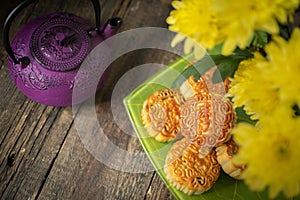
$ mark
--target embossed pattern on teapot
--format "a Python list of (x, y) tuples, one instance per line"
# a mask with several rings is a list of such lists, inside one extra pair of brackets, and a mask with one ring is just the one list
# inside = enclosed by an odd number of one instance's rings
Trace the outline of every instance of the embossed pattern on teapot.
[[(78, 71), (81, 64), (91, 51), (95, 47), (107, 38), (115, 34), (122, 23), (121, 18), (113, 18), (108, 20), (104, 25), (100, 26), (100, 5), (98, 0), (92, 0), (95, 12), (96, 22), (96, 26), (77, 16), (69, 13), (60, 13), (58, 12), (45, 15), (32, 20), (23, 26), (15, 36), (11, 44), (9, 41), (9, 30), (13, 20), (18, 13), (28, 5), (36, 0), (25, 0), (14, 9), (6, 19), (3, 29), (3, 40), (4, 46), (9, 55), (8, 60), (8, 68), (12, 79), (16, 86), (29, 98), (40, 103), (53, 106), (67, 106), (79, 103), (83, 101), (93, 94), (87, 92), (86, 88), (82, 88), (82, 99), (77, 99), (77, 103), (72, 101), (72, 91), (75, 82), (89, 76), (81, 77), (76, 77)], [(107, 69), (105, 69), (101, 77), (96, 77), (99, 81), (99, 89), (105, 77)], [(91, 66), (91, 73), (107, 66)]]

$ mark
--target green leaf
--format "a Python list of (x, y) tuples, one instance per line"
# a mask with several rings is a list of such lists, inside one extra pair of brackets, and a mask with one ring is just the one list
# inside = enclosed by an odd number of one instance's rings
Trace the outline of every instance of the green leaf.
[(194, 76), (195, 81), (199, 80), (200, 76), (201, 76), (208, 70), (212, 67), (216, 65), (215, 64), (211, 57), (207, 55), (200, 60), (190, 66), (185, 68), (181, 74), (181, 75), (177, 77), (177, 78), (173, 83), (172, 87), (174, 88), (178, 88), (182, 83), (192, 75)]
[[(217, 83), (220, 82), (224, 80), (228, 77), (233, 77), (234, 74), (238, 67), (240, 62), (242, 61), (250, 58), (254, 56), (247, 50), (243, 50), (237, 49), (233, 52), (233, 54), (229, 56), (219, 55), (213, 55), (211, 56), (213, 60), (218, 67), (219, 71), (216, 71), (214, 74), (213, 79), (213, 83)], [(220, 77), (221, 74), (221, 79)]]
[[(217, 56), (213, 56), (213, 59), (218, 67), (218, 71), (215, 71), (214, 75), (213, 76), (213, 83), (216, 83), (221, 82), (227, 78), (228, 77), (233, 77), (234, 73), (238, 67), (239, 63), (245, 58), (243, 58), (232, 56), (225, 56), (219, 55)], [(219, 75), (219, 73), (221, 75), (221, 79)]]
[(235, 109), (237, 117), (237, 123), (244, 122), (248, 123), (252, 125), (255, 125), (257, 121), (258, 120), (253, 120), (249, 117), (251, 116), (247, 114), (246, 113), (243, 107), (239, 107)]
[(217, 45), (211, 50), (207, 50), (208, 55), (218, 55), (222, 54), (222, 51), (223, 43)]
[(258, 31), (260, 30), (254, 32), (254, 35), (249, 45), (250, 47), (252, 46), (256, 48), (257, 49), (262, 48), (267, 44), (269, 40), (268, 39), (268, 34), (266, 32), (262, 31)]
[(209, 52), (208, 53), (208, 54), (198, 61), (190, 66), (185, 68), (181, 75), (174, 82), (172, 86), (176, 88), (177, 87), (181, 85), (184, 81), (192, 75), (194, 76), (195, 81), (197, 81), (201, 75), (202, 75), (213, 66), (217, 65), (219, 70), (215, 72), (214, 76), (213, 77), (213, 83), (217, 83), (222, 81), (226, 79), (228, 77), (233, 77), (234, 73), (238, 67), (239, 63), (243, 60), (253, 57), (253, 56), (248, 50), (244, 50), (236, 49), (233, 53), (233, 54), (229, 56), (225, 56), (220, 54), (222, 45), (218, 45), (215, 49)]

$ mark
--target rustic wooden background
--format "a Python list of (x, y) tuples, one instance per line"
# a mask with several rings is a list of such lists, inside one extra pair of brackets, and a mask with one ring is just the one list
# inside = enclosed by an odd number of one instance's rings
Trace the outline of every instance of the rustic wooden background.
[[(174, 199), (158, 176), (156, 172), (140, 173), (127, 173), (109, 168), (94, 158), (85, 148), (76, 131), (71, 107), (54, 107), (42, 105), (34, 102), (26, 97), (15, 87), (10, 78), (7, 67), (7, 55), (1, 43), (0, 48), (0, 57), (1, 61), (0, 74), (0, 193), (0, 199), (143, 199)], [(176, 57), (165, 52), (147, 49), (129, 53), (121, 57), (111, 65), (111, 72), (103, 89), (96, 96), (96, 108), (100, 123), (108, 137), (114, 144), (128, 151), (143, 151), (137, 138), (124, 133), (114, 121), (111, 110), (110, 99), (114, 86), (122, 75), (136, 66), (146, 63), (157, 62), (167, 64)], [(102, 7), (102, 22), (112, 16), (121, 16), (124, 21), (121, 31), (129, 30), (134, 28), (151, 26), (158, 27), (167, 27), (165, 20), (172, 8), (169, 0), (100, 0)], [(49, 1), (41, 0), (26, 8), (16, 19), (11, 29), (12, 36), (29, 20), (46, 13), (58, 11), (71, 12), (93, 22), (94, 15), (90, 0), (53, 0)], [(1, 26), (10, 8), (14, 7), (20, 0), (12, 0), (5, 4), (1, 2), (0, 15)], [(128, 119), (124, 118), (122, 126), (131, 131), (131, 125)]]

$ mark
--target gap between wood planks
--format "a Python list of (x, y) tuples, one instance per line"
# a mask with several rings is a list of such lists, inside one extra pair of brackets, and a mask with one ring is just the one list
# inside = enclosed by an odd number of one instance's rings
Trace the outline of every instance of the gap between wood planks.
[(150, 182), (147, 188), (145, 193), (144, 200), (146, 200), (147, 199), (149, 194), (149, 190), (151, 189), (151, 186), (155, 176), (156, 172), (157, 171), (154, 171), (151, 178)]

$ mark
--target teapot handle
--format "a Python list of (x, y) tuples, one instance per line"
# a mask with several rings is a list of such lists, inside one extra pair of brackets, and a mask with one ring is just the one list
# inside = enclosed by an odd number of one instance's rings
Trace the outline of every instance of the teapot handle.
[[(37, 0), (25, 0), (23, 1), (13, 9), (6, 19), (4, 23), (2, 35), (3, 45), (9, 56), (15, 64), (20, 64), (23, 66), (27, 66), (30, 62), (30, 61), (28, 57), (23, 57), (18, 60), (14, 55), (14, 53), (10, 45), (9, 35), (9, 31), (12, 23), (15, 18), (19, 12), (32, 3), (36, 1)], [(100, 4), (98, 0), (90, 0), (92, 1), (95, 12), (96, 24), (95, 31), (99, 31), (100, 24), (101, 8)]]

